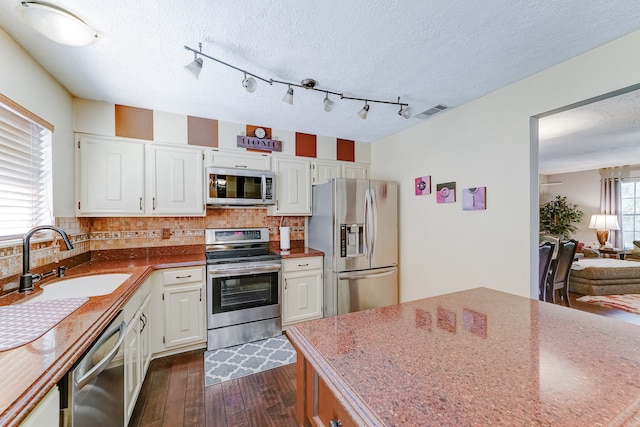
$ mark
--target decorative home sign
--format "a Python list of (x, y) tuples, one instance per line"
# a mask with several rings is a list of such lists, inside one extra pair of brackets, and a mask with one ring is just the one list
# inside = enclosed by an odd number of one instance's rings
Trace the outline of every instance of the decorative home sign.
[(462, 206), (463, 210), (481, 210), (486, 209), (486, 187), (474, 187), (470, 188), (464, 188), (462, 192)]
[(425, 176), (421, 177), (415, 178), (415, 195), (426, 195), (431, 194), (431, 176)]
[(456, 186), (456, 182), (449, 182), (447, 183), (437, 184), (436, 188), (437, 190), (437, 203), (452, 203), (456, 201), (455, 190)]
[(257, 150), (282, 152), (282, 141), (275, 140), (248, 136), (238, 135), (237, 138), (237, 147), (246, 148), (256, 149)]

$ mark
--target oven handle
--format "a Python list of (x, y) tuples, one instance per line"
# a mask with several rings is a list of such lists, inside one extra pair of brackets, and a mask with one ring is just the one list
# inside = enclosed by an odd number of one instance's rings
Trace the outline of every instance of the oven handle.
[(208, 272), (209, 276), (216, 278), (217, 277), (240, 276), (245, 275), (249, 275), (259, 273), (267, 273), (276, 272), (280, 270), (280, 265), (278, 264), (271, 265), (262, 267), (236, 268), (215, 270), (216, 269), (209, 269)]

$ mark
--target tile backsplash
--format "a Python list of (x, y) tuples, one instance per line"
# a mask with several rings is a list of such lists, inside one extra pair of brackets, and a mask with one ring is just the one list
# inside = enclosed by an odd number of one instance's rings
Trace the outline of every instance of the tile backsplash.
[[(39, 241), (35, 239), (31, 243), (30, 262), (32, 268), (58, 262), (70, 257), (97, 250), (159, 247), (166, 246), (204, 245), (204, 232), (205, 228), (260, 227), (269, 227), (270, 241), (279, 241), (279, 227), (282, 217), (267, 216), (267, 208), (208, 208), (206, 217), (152, 217), (56, 218), (56, 225), (66, 231), (75, 247), (72, 251), (65, 250), (63, 241), (55, 234), (53, 243), (49, 240)], [(17, 241), (15, 245), (0, 248), (0, 279), (22, 273), (22, 243)], [(291, 240), (304, 240), (304, 217), (284, 217), (291, 230)]]

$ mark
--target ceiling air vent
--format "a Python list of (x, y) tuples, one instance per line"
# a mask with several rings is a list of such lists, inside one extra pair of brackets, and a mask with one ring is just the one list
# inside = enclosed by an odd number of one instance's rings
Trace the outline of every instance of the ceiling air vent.
[(440, 104), (428, 109), (414, 116), (416, 118), (423, 119), (423, 120), (428, 118), (436, 114), (449, 108), (450, 107)]

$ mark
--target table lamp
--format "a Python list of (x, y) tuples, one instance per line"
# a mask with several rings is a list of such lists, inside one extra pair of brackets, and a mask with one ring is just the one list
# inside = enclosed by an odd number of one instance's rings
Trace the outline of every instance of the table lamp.
[(588, 228), (596, 230), (596, 235), (601, 248), (603, 248), (608, 240), (610, 230), (620, 230), (619, 224), (616, 215), (592, 215)]

